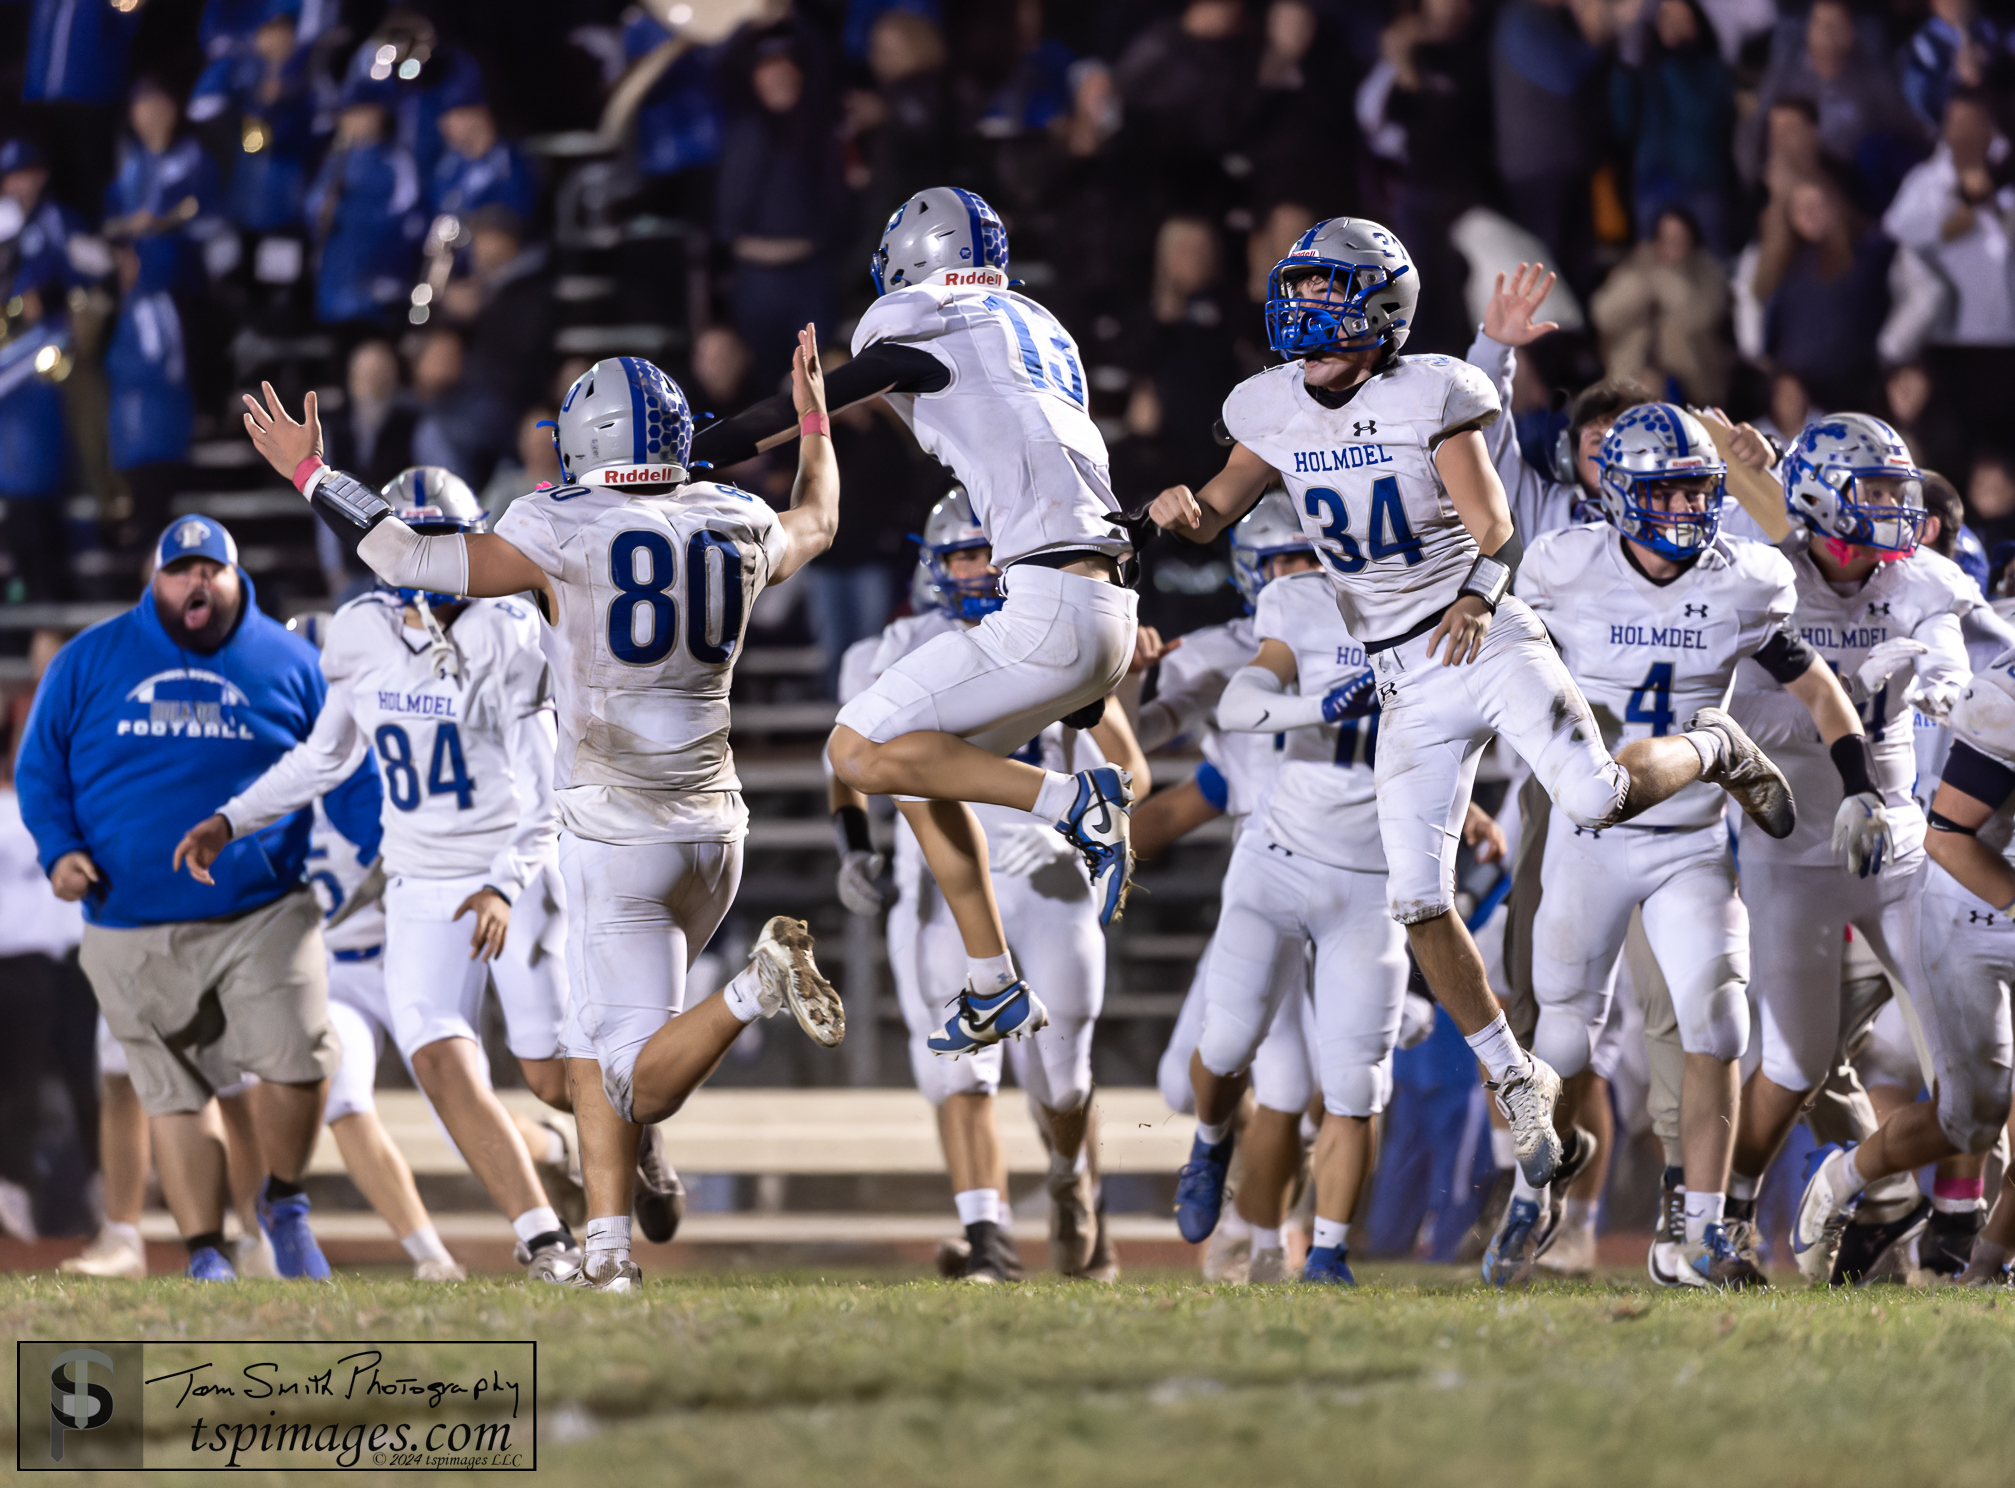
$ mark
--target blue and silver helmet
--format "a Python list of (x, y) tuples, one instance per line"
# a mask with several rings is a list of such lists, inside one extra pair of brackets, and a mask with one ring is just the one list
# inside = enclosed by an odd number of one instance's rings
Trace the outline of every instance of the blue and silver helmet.
[[(483, 532), (487, 529), (487, 516), (467, 483), (448, 469), (436, 466), (412, 466), (403, 470), (383, 487), (380, 493), (392, 509), (393, 515), (421, 535)], [(432, 607), (461, 603), (463, 596), (400, 587), (395, 590), (406, 604), (413, 604), (418, 597)]]
[(679, 385), (652, 362), (632, 357), (615, 357), (598, 361), (572, 383), (561, 405), (554, 436), (564, 479), (570, 483), (612, 486), (673, 485), (685, 482), (694, 426), (688, 402)]
[[(1320, 222), (1303, 234), (1271, 273), (1265, 311), (1269, 344), (1288, 361), (1321, 353), (1365, 350), (1383, 346), (1396, 353), (1407, 337), (1419, 294), (1419, 276), (1402, 242), (1384, 226), (1366, 219), (1339, 217)], [(1311, 298), (1309, 292), (1316, 280), (1328, 294), (1326, 298)]]
[[(1725, 494), (1726, 466), (1702, 423), (1685, 409), (1669, 403), (1654, 402), (1632, 406), (1619, 415), (1604, 438), (1596, 459), (1599, 472), (1597, 495), (1605, 519), (1626, 537), (1667, 558), (1682, 561), (1699, 556), (1715, 539)], [(1697, 483), (1705, 499), (1704, 510), (1660, 511), (1647, 500), (1659, 487)]]
[(1285, 553), (1315, 553), (1313, 544), (1302, 529), (1286, 492), (1277, 486), (1268, 490), (1252, 510), (1233, 527), (1230, 541), (1232, 581), (1242, 597), (1248, 614), (1256, 609), (1259, 594), (1269, 580), (1266, 567), (1269, 559)]
[(1781, 477), (1789, 515), (1819, 535), (1885, 553), (1908, 555), (1920, 543), (1928, 514), (1924, 501), (1921, 472), (1898, 433), (1884, 421), (1865, 414), (1849, 413), (1823, 417), (1808, 424), (1782, 459)]
[(952, 186), (924, 189), (898, 207), (887, 222), (878, 248), (870, 261), (870, 273), (878, 295), (926, 284), (974, 285), (1006, 288), (1009, 251), (1006, 229), (996, 212), (977, 194)]
[(932, 508), (919, 541), (919, 569), (912, 596), (920, 609), (944, 609), (961, 619), (976, 621), (1003, 608), (1004, 602), (997, 568), (965, 579), (952, 577), (943, 561), (951, 554), (991, 546), (991, 540), (977, 519), (964, 486), (955, 484)]

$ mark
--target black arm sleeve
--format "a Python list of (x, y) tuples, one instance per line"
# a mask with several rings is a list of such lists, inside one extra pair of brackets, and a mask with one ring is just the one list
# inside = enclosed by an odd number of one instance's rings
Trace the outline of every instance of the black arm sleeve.
[(1998, 809), (2015, 791), (2015, 772), (1961, 740), (1954, 740), (1941, 776), (1941, 784), (1947, 784), (1991, 808)]
[[(939, 391), (950, 382), (950, 370), (935, 356), (914, 346), (879, 341), (825, 377), (828, 407), (836, 410), (883, 391), (925, 393)], [(696, 433), (691, 450), (690, 461), (722, 469), (753, 457), (761, 440), (794, 428), (798, 419), (788, 390), (761, 401), (734, 417), (714, 423)]]
[(1754, 654), (1754, 658), (1780, 685), (1787, 685), (1805, 675), (1815, 659), (1815, 653), (1802, 639), (1793, 633), (1787, 623), (1774, 632)]

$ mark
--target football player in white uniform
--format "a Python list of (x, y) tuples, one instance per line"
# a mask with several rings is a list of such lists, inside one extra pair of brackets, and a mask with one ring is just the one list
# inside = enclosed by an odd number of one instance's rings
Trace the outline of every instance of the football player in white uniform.
[[(1900, 985), (1917, 986), (1916, 917), (1923, 863), (1924, 814), (1911, 796), (1916, 767), (1911, 706), (1942, 719), (1971, 676), (1960, 617), (1977, 601), (1973, 584), (1952, 562), (1919, 545), (1926, 517), (1917, 468), (1895, 430), (1868, 415), (1842, 413), (1810, 423), (1782, 459), (1780, 473), (1792, 530), (1779, 546), (1798, 578), (1793, 630), (1841, 677), (1861, 714), (1868, 738), (1821, 743), (1804, 708), (1758, 665), (1741, 667), (1731, 710), (1783, 765), (1801, 804), (1799, 830), (1784, 840), (1766, 840), (1745, 827), (1740, 846), (1743, 899), (1751, 915), (1750, 970), (1761, 1011), (1761, 1066), (1746, 1083), (1730, 1183), (1728, 1215), (1746, 1226), (1753, 1218), (1755, 1188), (1805, 1103), (1842, 1055), (1841, 963), (1844, 927), (1851, 924)], [(1901, 1220), (1919, 1204), (1915, 1184), (1904, 1178), (1867, 1196), (1882, 1220)], [(1735, 446), (1738, 458), (1754, 458), (1746, 442)], [(1844, 878), (1835, 859), (1844, 850), (1848, 871)], [(1818, 1260), (1800, 1251), (1801, 1269)]]
[[(1399, 357), (1420, 283), (1402, 244), (1378, 224), (1340, 217), (1313, 226), (1273, 271), (1267, 311), (1270, 343), (1290, 361), (1244, 381), (1226, 401), (1223, 422), (1234, 442), (1225, 470), (1197, 493), (1174, 486), (1151, 503), (1152, 520), (1183, 538), (1205, 543), (1252, 507), (1269, 483), (1283, 481), (1330, 577), (1346, 627), (1372, 656), (1382, 708), (1377, 797), (1390, 913), (1403, 924), (1426, 980), (1474, 1048), (1513, 1130), (1519, 1163), (1534, 1184), (1549, 1181), (1563, 1151), (1551, 1118), (1560, 1083), (1550, 1068), (1519, 1048), (1488, 985), (1481, 957), (1452, 905), (1455, 847), (1479, 756), (1494, 731), (1524, 757), (1572, 823), (1595, 830), (1629, 819), (1701, 778), (1725, 787), (1773, 832), (1789, 832), (1794, 811), (1783, 777), (1729, 717), (1710, 709), (1679, 733), (1634, 741), (1612, 759), (1591, 713), (1530, 611), (1509, 593), (1522, 551), (1481, 431), (1499, 417), (1497, 395), (1481, 372), (1445, 357)], [(1196, 1160), (1213, 1161), (1206, 1130), (1199, 1130)]]
[[(1112, 1279), (1118, 1272), (1107, 1241), (1101, 1258), (1094, 1169), (1088, 1136), (1094, 1120), (1090, 1044), (1104, 989), (1105, 955), (1092, 888), (1072, 846), (1046, 822), (1014, 809), (983, 804), (974, 809), (989, 846), (991, 874), (1008, 942), (1048, 991), (1048, 1023), (1034, 1034), (1031, 1054), (1017, 1041), (1016, 1069), (1050, 1153), (1051, 1266), (1063, 1275)], [(896, 877), (908, 913), (892, 915), (891, 962), (911, 1038), (912, 1064), (920, 1091), (937, 1107), (957, 1204), (971, 1249), (965, 1274), (975, 1279), (1008, 1280), (1015, 1267), (1001, 1227), (1007, 1218), (1005, 1189), (997, 1188), (999, 1140), (991, 1102), (1001, 1075), (1001, 1044), (986, 1045), (964, 1061), (945, 1061), (931, 1044), (944, 1018), (930, 989), (957, 979), (965, 952), (942, 896), (929, 894), (918, 844), (906, 825), (897, 838)], [(894, 621), (878, 639), (852, 647), (842, 669), (842, 702), (867, 691), (882, 674), (937, 637), (975, 626), (1000, 610), (999, 571), (991, 565), (990, 545), (963, 488), (956, 488), (935, 506), (924, 528), (917, 586), (918, 614)], [(1113, 707), (1085, 733), (1051, 722), (1011, 756), (1069, 773), (1115, 761), (1143, 784), (1148, 771), (1122, 710)], [(842, 849), (842, 892), (850, 907), (869, 907), (865, 799), (835, 777), (832, 796)]]
[(813, 327), (805, 327), (793, 358), (792, 386), (802, 440), (791, 509), (780, 514), (736, 488), (688, 478), (692, 422), (683, 393), (658, 367), (636, 358), (607, 358), (580, 375), (563, 402), (555, 435), (566, 485), (520, 497), (492, 533), (418, 533), (357, 480), (324, 465), (311, 394), (304, 424), (287, 415), (268, 386), (264, 405), (248, 397), (246, 422), (255, 444), (340, 532), (363, 532), (357, 552), (387, 583), (458, 595), (509, 596), (530, 591), (543, 612), (561, 721), (554, 782), (569, 916), (566, 951), (572, 1002), (562, 1037), (589, 1201), (587, 1255), (576, 1284), (635, 1293), (641, 1275), (629, 1256), (633, 1180), (643, 1125), (671, 1116), (714, 1069), (747, 1023), (788, 1006), (809, 1035), (829, 1046), (844, 1036), (843, 1008), (813, 961), (811, 936), (801, 922), (775, 916), (758, 938), (749, 967), (695, 1008), (684, 1010), (685, 974), (725, 915), (738, 884), (747, 817), (728, 744), (730, 681), (751, 604), (764, 585), (783, 580), (831, 544), (839, 495)]
[[(1719, 533), (1727, 470), (1702, 423), (1678, 406), (1654, 402), (1628, 408), (1601, 443), (1599, 495), (1606, 523), (1558, 529), (1535, 539), (1521, 568), (1516, 590), (1545, 624), (1611, 746), (1672, 733), (1681, 718), (1727, 705), (1741, 660), (1748, 657), (1791, 695), (1825, 744), (1858, 764), (1866, 752), (1861, 720), (1830, 668), (1788, 625), (1797, 600), (1792, 566), (1775, 548)], [(1645, 932), (1670, 991), (1687, 1060), (1681, 1098), (1681, 1138), (1686, 1174), (1682, 1281), (1733, 1288), (1764, 1283), (1762, 1273), (1730, 1244), (1723, 1221), (1740, 1077), (1738, 1063), (1748, 1044), (1749, 923), (1738, 895), (1722, 792), (1698, 782), (1626, 823), (1593, 832), (1558, 814), (1550, 817), (1533, 935), (1532, 978), (1539, 1011), (1533, 1049), (1571, 1084), (1558, 1118), (1564, 1130), (1609, 1015), (1613, 977), (1633, 909), (1641, 907)], [(1548, 1195), (1519, 1177), (1502, 1226), (1484, 1258), (1485, 1279), (1501, 1285), (1525, 1278), (1550, 1237)]]
[[(968, 982), (933, 1049), (956, 1056), (1042, 1026), (1043, 1002), (1018, 975), (995, 905), (984, 838), (965, 802), (1002, 806), (1053, 822), (1086, 858), (1104, 924), (1120, 911), (1128, 883), (1127, 782), (1115, 764), (1066, 774), (1010, 757), (1043, 728), (1060, 720), (1088, 728), (1135, 656), (1136, 598), (1119, 580), (1132, 545), (1117, 525), (1105, 443), (1087, 411), (1085, 378), (1074, 341), (1045, 309), (1009, 286), (1006, 229), (983, 199), (958, 188), (931, 188), (903, 203), (891, 217), (870, 267), (878, 298), (858, 323), (852, 360), (834, 373), (833, 395), (842, 405), (880, 392), (928, 451), (962, 480), (1003, 575), (1004, 607), (974, 627), (949, 630), (897, 663), (842, 709), (828, 749), (836, 776), (862, 795), (893, 795), (921, 846), (967, 946)], [(772, 399), (700, 434), (694, 454), (725, 466), (787, 436), (787, 411)]]
[[(193, 870), (203, 869), (228, 842), (306, 805), (345, 782), (369, 753), (376, 758), (383, 790), (385, 889), (384, 1002), (397, 1046), (463, 1155), (518, 1235), (520, 1261), (537, 1280), (566, 1280), (579, 1263), (579, 1250), (538, 1179), (524, 1137), (491, 1088), (476, 1028), (487, 977), (493, 974), (511, 1046), (535, 1095), (564, 1110), (568, 1101), (559, 1038), (568, 1003), (557, 954), (566, 926), (544, 890), (558, 829), (552, 794), (555, 725), (538, 619), (528, 604), (503, 598), (460, 599), (455, 590), (377, 589), (343, 606), (329, 625), (321, 660), (331, 690), (312, 735), (184, 839)], [(468, 486), (445, 470), (416, 466), (389, 483), (384, 494), (410, 531), (443, 536), (481, 532), (486, 520)]]

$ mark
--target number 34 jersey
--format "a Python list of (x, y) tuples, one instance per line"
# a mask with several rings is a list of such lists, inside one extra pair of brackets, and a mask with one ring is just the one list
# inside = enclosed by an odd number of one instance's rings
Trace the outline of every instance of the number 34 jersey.
[[(1797, 603), (1792, 565), (1771, 546), (1723, 534), (1686, 572), (1663, 586), (1650, 581), (1625, 555), (1623, 535), (1606, 523), (1563, 528), (1535, 538), (1520, 567), (1515, 589), (1546, 626), (1592, 709), (1611, 752), (1634, 740), (1678, 734), (1699, 708), (1727, 705), (1740, 663), (1786, 625)], [(1721, 788), (1698, 781), (1632, 820), (1632, 826), (1707, 827), (1722, 819), (1726, 797)]]
[(1441, 482), (1433, 457), (1442, 441), (1465, 430), (1485, 428), (1500, 416), (1496, 391), (1484, 373), (1459, 360), (1435, 355), (1394, 358), (1333, 408), (1316, 400), (1304, 383), (1302, 362), (1289, 362), (1246, 379), (1225, 400), (1223, 422), (1233, 438), (1277, 471), (1336, 591), (1338, 607), (1350, 634), (1370, 646), (1423, 632), (1454, 599), (1478, 552)]
[(747, 819), (729, 745), (729, 689), (751, 606), (784, 554), (786, 538), (775, 513), (762, 501), (731, 486), (698, 480), (661, 493), (625, 493), (617, 487), (573, 486), (535, 492), (514, 501), (494, 530), (548, 574), (558, 606), (544, 640), (553, 669), (560, 738), (555, 781), (562, 825), (577, 836), (618, 845), (673, 841), (735, 841), (745, 835)]

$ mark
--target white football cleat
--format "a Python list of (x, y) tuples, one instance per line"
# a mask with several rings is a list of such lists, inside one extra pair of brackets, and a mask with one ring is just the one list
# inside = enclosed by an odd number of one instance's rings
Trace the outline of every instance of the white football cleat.
[(641, 1295), (642, 1277), (640, 1269), (626, 1257), (619, 1258), (614, 1252), (603, 1252), (589, 1257), (568, 1283), (577, 1288), (621, 1295)]
[(65, 1274), (137, 1280), (145, 1279), (148, 1273), (143, 1243), (129, 1242), (108, 1231), (101, 1231), (80, 1255), (59, 1262), (59, 1271)]
[(1220, 1222), (1208, 1239), (1202, 1263), (1202, 1276), (1205, 1281), (1239, 1283), (1247, 1281), (1252, 1257), (1250, 1229), (1242, 1229), (1234, 1233), (1232, 1227)]
[(1531, 1188), (1544, 1188), (1551, 1180), (1563, 1156), (1563, 1145), (1554, 1128), (1554, 1111), (1561, 1092), (1561, 1080), (1555, 1071), (1536, 1054), (1527, 1054), (1525, 1067), (1500, 1082), (1485, 1082), (1513, 1133), (1517, 1161)]
[(1849, 1174), (1846, 1163), (1850, 1149), (1831, 1150), (1815, 1165), (1802, 1192), (1790, 1232), (1791, 1246), (1800, 1272), (1811, 1285), (1829, 1285), (1845, 1228), (1854, 1213), (1861, 1187)]
[(453, 1283), (467, 1280), (466, 1269), (451, 1258), (430, 1258), (419, 1259), (414, 1265), (414, 1280), (432, 1283)]
[(242, 1235), (232, 1244), (231, 1257), (234, 1268), (241, 1279), (279, 1279), (281, 1274), (270, 1239), (262, 1229), (256, 1229), (251, 1233)]
[(1285, 1248), (1275, 1247), (1256, 1251), (1251, 1258), (1246, 1279), (1249, 1283), (1256, 1284), (1278, 1283), (1288, 1278)]
[(805, 922), (785, 916), (775, 916), (767, 922), (751, 951), (750, 967), (760, 980), (759, 1002), (766, 1018), (787, 1005), (805, 1033), (821, 1046), (835, 1047), (844, 1039), (846, 1028), (844, 1007), (838, 994), (818, 969), (813, 958), (813, 939)]

